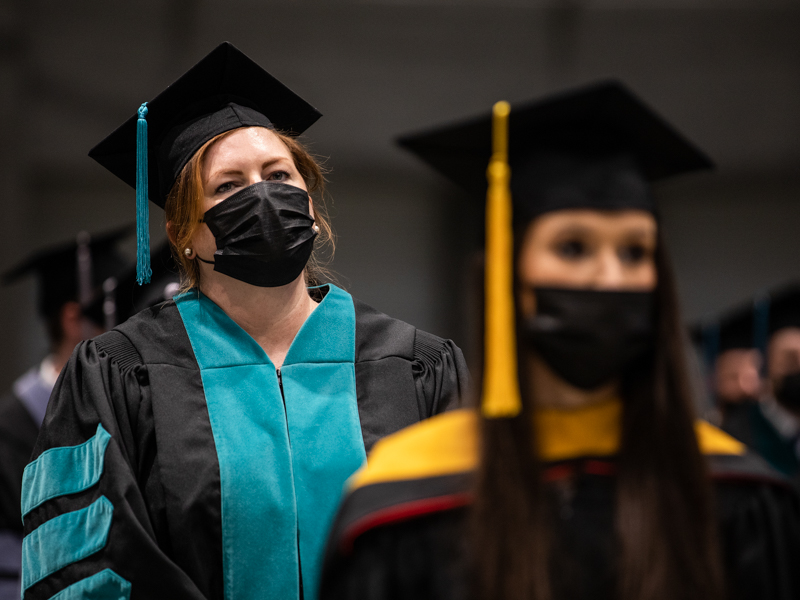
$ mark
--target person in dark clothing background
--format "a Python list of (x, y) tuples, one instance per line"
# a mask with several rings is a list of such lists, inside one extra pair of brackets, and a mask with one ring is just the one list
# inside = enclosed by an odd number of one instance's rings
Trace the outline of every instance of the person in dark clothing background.
[[(765, 413), (771, 420), (800, 463), (800, 284), (793, 283), (774, 290), (769, 296), (769, 338), (767, 344), (766, 376), (767, 382), (765, 390), (768, 401), (765, 406)], [(800, 478), (800, 467), (794, 471), (795, 478)]]
[(768, 316), (764, 312), (766, 299), (761, 298), (756, 301), (727, 312), (718, 320), (693, 329), (693, 337), (699, 342), (710, 366), (710, 388), (721, 418), (720, 427), (769, 462), (774, 468), (788, 476), (793, 476), (800, 466), (793, 448), (782, 433), (786, 426), (786, 415), (777, 407), (767, 388), (765, 356), (768, 322)]
[[(368, 463), (350, 482), (329, 540), (322, 589), (322, 600), (404, 598), (537, 600), (548, 599), (788, 599), (800, 596), (800, 500), (790, 482), (737, 440), (696, 417), (684, 358), (683, 328), (650, 185), (652, 181), (711, 166), (709, 160), (620, 84), (609, 82), (509, 109), (496, 105), (493, 119), (487, 116), (401, 139), (401, 144), (470, 192), (486, 190), (479, 177), (489, 162), (486, 238), (486, 324), (481, 409), (455, 411), (408, 428), (377, 443)], [(510, 162), (510, 200), (502, 193), (507, 177)]]
[[(37, 280), (37, 310), (46, 327), (50, 351), (42, 361), (16, 380), (11, 389), (0, 397), (0, 600), (19, 599), (19, 574), (21, 562), (22, 524), (20, 509), (22, 476), (33, 450), (51, 392), (60, 372), (78, 343), (103, 331), (106, 321), (101, 305), (106, 299), (102, 289), (103, 284), (121, 275), (129, 263), (116, 248), (123, 237), (132, 233), (129, 227), (98, 235), (79, 234), (76, 241), (45, 248), (37, 252), (3, 275), (3, 283), (11, 284), (26, 276), (35, 276)], [(91, 309), (94, 303), (101, 309)]]
[(769, 294), (768, 305), (769, 339), (767, 343), (767, 374), (769, 381), (770, 391), (783, 406), (794, 413), (800, 412), (800, 364), (800, 283), (794, 283), (775, 290)]

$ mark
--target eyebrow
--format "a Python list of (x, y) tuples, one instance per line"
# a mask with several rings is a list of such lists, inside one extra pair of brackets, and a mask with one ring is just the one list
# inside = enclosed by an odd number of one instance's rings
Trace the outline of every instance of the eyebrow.
[[(595, 233), (594, 227), (578, 224), (571, 224), (558, 231), (554, 236), (556, 238), (561, 238), (573, 235), (591, 235)], [(637, 227), (637, 228), (620, 232), (620, 236), (627, 238), (648, 239), (655, 237), (655, 232), (651, 232), (651, 230), (646, 228)]]
[(648, 229), (640, 228), (632, 229), (624, 232), (624, 235), (630, 237), (645, 237), (643, 238), (655, 237), (655, 232)]
[[(239, 169), (225, 169), (216, 171), (209, 176), (208, 180), (209, 182), (219, 177), (227, 175), (242, 175), (243, 171)], [(289, 162), (290, 159), (286, 157), (275, 157), (277, 158), (270, 159), (264, 162), (261, 166), (262, 170), (282, 161)]]
[(570, 224), (561, 229), (556, 232), (555, 237), (559, 237), (578, 234), (592, 233), (594, 229), (588, 226), (574, 224)]
[(208, 181), (211, 181), (216, 178), (221, 176), (228, 175), (240, 175), (244, 173), (240, 170), (234, 169), (228, 169), (226, 170), (220, 170), (215, 172), (209, 176)]

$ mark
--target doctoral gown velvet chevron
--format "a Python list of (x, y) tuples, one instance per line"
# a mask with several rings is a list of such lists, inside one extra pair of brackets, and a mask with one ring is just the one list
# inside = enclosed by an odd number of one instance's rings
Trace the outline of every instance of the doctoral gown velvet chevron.
[(258, 345), (209, 299), (195, 290), (137, 315), (113, 331), (78, 346), (55, 388), (31, 464), (27, 468), (22, 486), (24, 599), (96, 597), (144, 599), (186, 599), (315, 598), (325, 538), (345, 479), (364, 462), (366, 453), (379, 438), (456, 405), (468, 381), (461, 351), (451, 343), (379, 313), (332, 285), (321, 288), (322, 301), (299, 331), (279, 371)]

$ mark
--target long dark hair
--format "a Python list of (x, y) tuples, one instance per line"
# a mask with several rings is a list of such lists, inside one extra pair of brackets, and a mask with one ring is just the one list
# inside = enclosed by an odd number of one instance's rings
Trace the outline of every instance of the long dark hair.
[[(656, 291), (656, 338), (653, 352), (623, 376), (621, 391), (623, 406), (621, 445), (617, 459), (615, 532), (617, 597), (621, 600), (701, 599), (716, 600), (722, 597), (723, 580), (710, 480), (693, 431), (694, 411), (684, 352), (674, 275), (659, 238), (655, 257), (658, 281)], [(483, 420), (481, 460), (475, 483), (475, 495), (469, 527), (477, 599), (550, 600), (554, 597), (552, 582), (554, 533), (541, 480), (542, 467), (534, 452), (533, 401), (526, 394), (525, 373), (520, 370), (523, 410), (519, 416), (509, 419)]]

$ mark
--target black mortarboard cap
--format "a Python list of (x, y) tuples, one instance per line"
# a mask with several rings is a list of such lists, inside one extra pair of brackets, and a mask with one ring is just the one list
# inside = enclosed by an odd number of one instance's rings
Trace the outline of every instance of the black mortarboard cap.
[(89, 155), (115, 175), (136, 189), (137, 233), (137, 281), (142, 284), (150, 281), (149, 215), (148, 198), (163, 209), (169, 193), (181, 171), (195, 153), (208, 141), (218, 135), (238, 128), (255, 126), (271, 128), (299, 136), (321, 116), (318, 111), (229, 43), (225, 41), (154, 99), (141, 105), (135, 114), (90, 151)]
[(703, 345), (707, 352), (711, 350), (710, 357), (715, 358), (717, 354), (732, 349), (757, 349), (766, 354), (769, 337), (777, 331), (787, 327), (800, 327), (800, 282), (786, 285), (765, 294), (760, 294), (752, 301), (724, 313), (717, 320), (696, 325), (691, 328), (692, 341)]
[(756, 348), (763, 351), (763, 345), (760, 333), (762, 328), (763, 302), (757, 301), (728, 310), (719, 317), (695, 324), (689, 328), (690, 336), (692, 340), (702, 352), (704, 360), (708, 369), (713, 370), (717, 360), (720, 354), (729, 350), (739, 349), (748, 350)]
[[(168, 194), (181, 170), (203, 144), (217, 135), (240, 127), (259, 126), (271, 128), (297, 135), (303, 132), (320, 118), (321, 113), (275, 78), (230, 43), (225, 41), (146, 105), (149, 199), (163, 208)], [(137, 113), (133, 115), (89, 152), (89, 156), (133, 188), (137, 186)]]
[(728, 313), (722, 317), (719, 323), (719, 352), (734, 349), (750, 349), (756, 347), (756, 343), (755, 326), (753, 304), (751, 303), (744, 307)]
[[(572, 208), (612, 209), (633, 208), (655, 211), (649, 183), (686, 172), (714, 167), (712, 161), (619, 82), (607, 81), (526, 104), (512, 106), (509, 124), (509, 158), (515, 220), (524, 222), (548, 211)], [(478, 197), (484, 197), (486, 190), (486, 168), (492, 151), (491, 115), (488, 111), (478, 117), (425, 132), (403, 136), (398, 141), (401, 146), (414, 153), (444, 175)]]
[(769, 319), (769, 331), (770, 335), (781, 329), (789, 327), (800, 327), (800, 283), (793, 283), (777, 289), (770, 294)]
[[(65, 303), (79, 300), (79, 276), (78, 257), (80, 244), (76, 240), (39, 250), (8, 271), (3, 274), (3, 284), (10, 284), (28, 275), (36, 275), (38, 280), (37, 308), (40, 315), (46, 318), (55, 316)], [(91, 294), (97, 294), (106, 278), (118, 276), (131, 265), (117, 250), (117, 244), (125, 237), (133, 233), (133, 226), (127, 226), (109, 232), (89, 237), (87, 244), (91, 258)]]

